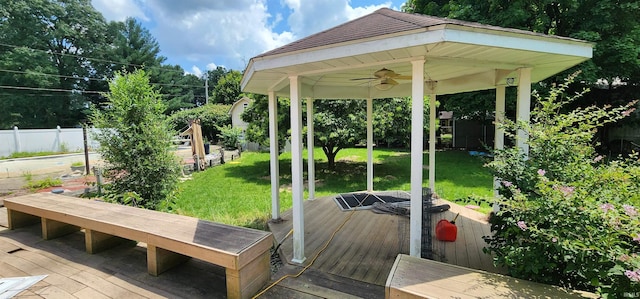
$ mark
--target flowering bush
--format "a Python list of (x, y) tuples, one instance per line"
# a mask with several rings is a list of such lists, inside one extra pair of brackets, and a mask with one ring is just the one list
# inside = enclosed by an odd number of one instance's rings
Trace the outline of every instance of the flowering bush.
[(640, 206), (640, 163), (636, 156), (607, 162), (596, 154), (591, 140), (595, 129), (603, 124), (628, 116), (636, 102), (617, 108), (580, 108), (567, 113), (559, 113), (563, 107), (584, 93), (569, 97), (563, 95), (573, 76), (563, 85), (552, 87), (549, 96), (542, 98), (534, 93), (539, 105), (531, 112), (531, 123), (517, 123), (509, 121), (500, 124), (508, 136), (515, 138), (517, 130), (524, 130), (529, 136), (529, 154), (525, 155), (517, 147), (495, 151), (493, 161), (487, 164), (502, 181), (500, 192), (500, 210), (490, 218), (493, 235), (485, 238), (488, 244), (484, 251), (493, 254), (496, 265), (506, 266), (512, 276), (540, 282), (560, 285), (567, 288), (596, 291), (605, 297), (640, 296), (640, 219), (637, 211)]

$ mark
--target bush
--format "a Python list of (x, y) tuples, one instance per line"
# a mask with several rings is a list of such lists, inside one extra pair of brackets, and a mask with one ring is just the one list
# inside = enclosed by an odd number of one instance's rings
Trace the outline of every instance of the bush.
[(107, 163), (104, 170), (105, 178), (112, 183), (104, 187), (107, 192), (105, 199), (125, 204), (129, 204), (150, 209), (157, 209), (173, 199), (180, 172), (180, 165), (173, 151), (172, 137), (174, 133), (169, 127), (163, 114), (164, 108), (160, 94), (151, 87), (148, 77), (142, 70), (129, 74), (117, 74), (114, 80), (109, 84), (110, 90), (105, 111), (93, 109), (92, 121), (95, 126), (102, 129), (94, 136), (100, 144), (99, 152)]
[(241, 143), (242, 130), (239, 128), (234, 128), (228, 125), (224, 126), (218, 128), (220, 132), (218, 135), (220, 141), (223, 147), (227, 149), (236, 149)]
[(231, 105), (212, 104), (208, 104), (200, 107), (175, 112), (169, 117), (169, 121), (173, 129), (177, 131), (183, 130), (187, 128), (190, 120), (200, 119), (203, 136), (209, 140), (214, 140), (220, 133), (219, 127), (232, 124), (229, 112)]
[(582, 96), (565, 97), (564, 92), (574, 77), (570, 77), (565, 84), (551, 88), (550, 95), (543, 99), (534, 94), (540, 104), (532, 111), (531, 124), (508, 122), (499, 125), (514, 139), (517, 130), (525, 130), (529, 137), (530, 152), (526, 157), (517, 147), (496, 151), (494, 160), (488, 164), (501, 180), (501, 209), (490, 218), (493, 236), (485, 238), (489, 246), (484, 250), (493, 254), (496, 265), (506, 266), (512, 276), (565, 287), (599, 292), (603, 296), (619, 297), (640, 293), (640, 222), (637, 209), (640, 205), (640, 163), (636, 156), (608, 162), (601, 156), (597, 156), (591, 140), (596, 128), (629, 115), (635, 102), (616, 108), (580, 108), (567, 113), (559, 113), (565, 105)]

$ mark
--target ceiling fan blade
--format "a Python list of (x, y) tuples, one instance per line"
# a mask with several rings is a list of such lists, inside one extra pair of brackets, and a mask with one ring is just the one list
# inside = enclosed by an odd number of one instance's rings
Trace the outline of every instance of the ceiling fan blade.
[(362, 78), (351, 78), (350, 80), (354, 81), (357, 80), (376, 80), (380, 78), (370, 77), (364, 77)]
[(396, 79), (405, 80), (409, 80), (413, 77), (412, 76), (402, 75), (398, 75), (392, 78)]

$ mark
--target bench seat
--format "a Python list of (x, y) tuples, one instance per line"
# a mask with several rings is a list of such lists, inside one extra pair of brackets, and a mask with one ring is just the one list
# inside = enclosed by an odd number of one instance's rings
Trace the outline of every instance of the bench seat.
[(212, 263), (225, 268), (228, 298), (248, 298), (259, 291), (270, 278), (270, 249), (273, 243), (273, 235), (269, 232), (226, 225), (190, 217), (98, 201), (45, 193), (40, 193), (5, 199), (4, 204), (7, 209), (9, 228), (12, 229), (41, 222), (43, 239), (50, 239), (85, 229), (85, 246), (88, 253), (95, 253), (113, 246), (127, 240), (139, 241), (147, 244), (147, 262), (149, 275), (158, 275), (163, 272), (191, 257)]
[(385, 289), (385, 298), (515, 298), (599, 298), (596, 294), (585, 292), (568, 290), (558, 287), (514, 278), (498, 274), (481, 271), (421, 258), (402, 254), (398, 255), (386, 282)]

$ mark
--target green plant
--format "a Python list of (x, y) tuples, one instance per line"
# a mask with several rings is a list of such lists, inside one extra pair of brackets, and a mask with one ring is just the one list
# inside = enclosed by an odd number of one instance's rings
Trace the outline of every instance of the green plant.
[(177, 111), (170, 115), (168, 120), (172, 128), (177, 131), (181, 131), (187, 128), (191, 120), (199, 119), (202, 129), (203, 137), (213, 141), (220, 132), (219, 127), (231, 124), (231, 119), (229, 115), (230, 105), (210, 104), (199, 107)]
[(26, 187), (32, 191), (34, 191), (46, 188), (58, 186), (62, 186), (62, 181), (60, 180), (61, 179), (48, 177), (41, 180), (34, 181), (30, 179), (27, 182)]
[(75, 162), (74, 162), (70, 165), (73, 167), (79, 167), (84, 166), (84, 162), (77, 161)]
[(595, 151), (591, 140), (596, 128), (627, 116), (633, 111), (634, 102), (622, 107), (588, 107), (562, 113), (564, 106), (574, 101), (582, 95), (564, 96), (573, 76), (563, 85), (552, 87), (548, 96), (543, 98), (536, 94), (538, 106), (531, 112), (531, 124), (507, 121), (500, 125), (510, 138), (515, 138), (517, 130), (524, 130), (528, 135), (529, 153), (527, 157), (518, 147), (495, 151), (495, 159), (487, 164), (501, 180), (501, 210), (490, 218), (493, 235), (486, 238), (488, 245), (486, 251), (494, 255), (498, 265), (507, 267), (511, 275), (544, 283), (559, 284), (565, 287), (599, 292), (602, 296), (619, 297), (640, 292), (640, 221), (637, 210), (640, 205), (640, 163), (636, 156), (607, 163)]
[(59, 147), (59, 151), (62, 153), (66, 153), (69, 152), (69, 148), (67, 143), (66, 142), (62, 142)]
[(159, 93), (150, 86), (148, 77), (143, 70), (128, 74), (117, 74), (115, 78), (109, 85), (111, 91), (107, 96), (109, 101), (105, 110), (93, 109), (92, 121), (96, 127), (104, 129), (94, 135), (101, 146), (99, 150), (103, 158), (107, 163), (104, 169), (104, 177), (112, 183), (104, 187), (107, 194), (105, 198), (121, 203), (130, 204), (154, 210), (165, 202), (174, 198), (180, 172), (180, 166), (177, 158), (172, 151), (172, 133), (163, 115), (164, 107)]
[(229, 149), (234, 149), (239, 146), (241, 141), (242, 131), (240, 128), (235, 128), (228, 125), (218, 127), (220, 132), (218, 136), (223, 147)]
[(24, 179), (28, 182), (30, 182), (33, 178), (33, 177), (32, 173), (27, 171), (28, 172), (24, 172), (23, 175)]

